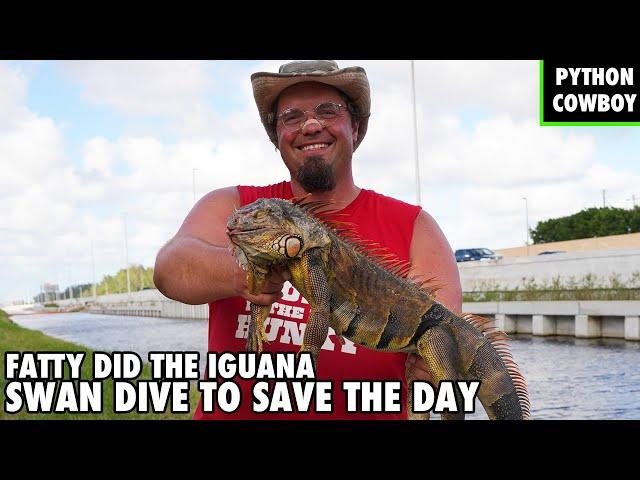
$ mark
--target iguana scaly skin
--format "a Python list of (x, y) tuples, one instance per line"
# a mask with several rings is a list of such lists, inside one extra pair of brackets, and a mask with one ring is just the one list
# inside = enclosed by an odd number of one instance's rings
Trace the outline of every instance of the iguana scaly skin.
[[(366, 251), (362, 242), (356, 240), (337, 222), (331, 222), (321, 212), (328, 203), (314, 202), (298, 203), (280, 199), (260, 199), (235, 211), (228, 221), (227, 232), (239, 263), (246, 269), (249, 292), (259, 293), (271, 269), (275, 266), (285, 266), (290, 270), (292, 284), (309, 302), (311, 310), (300, 351), (310, 352), (315, 362), (331, 326), (342, 341), (343, 336), (356, 343), (375, 350), (416, 353), (422, 356), (436, 385), (445, 380), (481, 380), (478, 396), (490, 419), (525, 419), (531, 416), (526, 384), (506, 345), (507, 336), (489, 324), (489, 320), (470, 315), (458, 316), (436, 301), (432, 293), (406, 278), (407, 267)], [(265, 338), (263, 325), (271, 307), (252, 304), (247, 349), (260, 352)], [(456, 414), (442, 414), (442, 418), (464, 418), (464, 413)], [(409, 404), (408, 415), (414, 417)]]

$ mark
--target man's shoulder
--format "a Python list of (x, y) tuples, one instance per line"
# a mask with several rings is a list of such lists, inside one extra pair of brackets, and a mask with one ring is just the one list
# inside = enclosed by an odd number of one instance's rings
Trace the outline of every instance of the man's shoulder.
[(379, 205), (386, 211), (391, 214), (403, 212), (404, 213), (415, 218), (421, 210), (421, 207), (390, 196), (379, 193), (373, 190), (363, 189), (367, 197), (367, 203), (374, 203)]

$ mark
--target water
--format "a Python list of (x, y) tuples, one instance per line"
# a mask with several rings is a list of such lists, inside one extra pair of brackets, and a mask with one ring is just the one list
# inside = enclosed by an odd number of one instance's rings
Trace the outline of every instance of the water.
[[(571, 337), (535, 337), (528, 335), (514, 335), (511, 343), (514, 357), (528, 382), (533, 419), (640, 419), (640, 343), (614, 339), (578, 339)], [(207, 322), (143, 317), (123, 317), (82, 313), (14, 316), (12, 320), (22, 326), (38, 330), (55, 337), (85, 345), (93, 349), (108, 351), (136, 351), (145, 361), (149, 351), (199, 351), (201, 356), (201, 372), (203, 372), (207, 348)], [(476, 411), (469, 418), (487, 418), (479, 402)]]
[(208, 328), (205, 320), (185, 320), (145, 317), (103, 315), (84, 313), (63, 313), (61, 314), (31, 315), (14, 316), (10, 319), (22, 327), (38, 330), (53, 337), (84, 345), (92, 349), (102, 351), (132, 351), (138, 353), (144, 362), (148, 361), (148, 353), (152, 351), (200, 351), (201, 373), (206, 362)]

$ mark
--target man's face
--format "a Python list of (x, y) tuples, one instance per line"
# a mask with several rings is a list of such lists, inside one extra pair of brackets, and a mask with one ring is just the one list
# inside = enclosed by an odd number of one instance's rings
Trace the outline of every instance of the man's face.
[(331, 190), (341, 175), (348, 174), (350, 168), (354, 142), (357, 138), (358, 126), (353, 123), (344, 101), (337, 90), (327, 85), (311, 82), (304, 82), (288, 88), (280, 95), (276, 112), (277, 117), (286, 110), (294, 108), (311, 112), (320, 104), (330, 102), (345, 105), (339, 117), (324, 126), (309, 113), (300, 129), (285, 129), (280, 120), (277, 124), (278, 146), (282, 157), (293, 178), (296, 178), (307, 192)]

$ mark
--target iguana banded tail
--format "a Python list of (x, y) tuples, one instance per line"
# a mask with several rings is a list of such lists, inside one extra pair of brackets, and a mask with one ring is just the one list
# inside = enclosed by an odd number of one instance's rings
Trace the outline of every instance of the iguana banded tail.
[[(472, 315), (458, 316), (436, 301), (432, 293), (406, 278), (407, 267), (398, 262), (384, 261), (368, 252), (362, 243), (349, 238), (348, 230), (341, 232), (339, 223), (329, 221), (319, 213), (326, 204), (318, 202), (296, 203), (280, 199), (260, 199), (235, 211), (228, 221), (227, 231), (238, 261), (246, 270), (249, 290), (258, 294), (271, 269), (278, 264), (289, 268), (292, 283), (309, 302), (311, 310), (300, 351), (310, 352), (315, 362), (331, 326), (342, 341), (344, 336), (353, 342), (372, 349), (399, 352), (419, 353), (425, 361), (436, 386), (443, 380), (481, 380), (478, 396), (490, 419), (525, 419), (530, 417), (530, 407), (526, 384), (506, 345), (507, 335), (488, 325), (489, 321)], [(250, 351), (261, 351), (262, 342), (265, 338), (264, 322), (271, 308), (252, 305), (247, 347)], [(443, 418), (465, 418), (463, 414), (443, 414)]]

